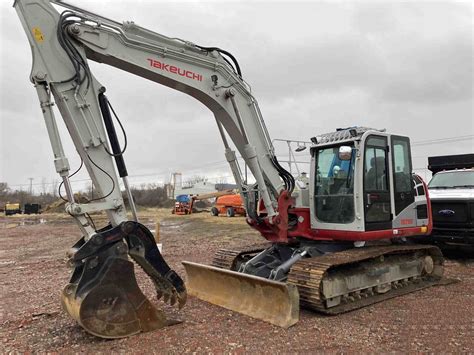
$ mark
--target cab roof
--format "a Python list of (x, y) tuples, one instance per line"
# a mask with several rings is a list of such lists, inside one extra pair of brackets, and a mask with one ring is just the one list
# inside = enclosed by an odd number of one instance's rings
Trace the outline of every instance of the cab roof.
[(385, 132), (385, 129), (379, 129), (367, 127), (349, 127), (347, 128), (339, 128), (334, 132), (322, 134), (312, 138), (313, 146), (317, 146), (323, 144), (333, 143), (341, 141), (355, 140), (360, 139), (363, 134), (368, 131), (372, 131)]

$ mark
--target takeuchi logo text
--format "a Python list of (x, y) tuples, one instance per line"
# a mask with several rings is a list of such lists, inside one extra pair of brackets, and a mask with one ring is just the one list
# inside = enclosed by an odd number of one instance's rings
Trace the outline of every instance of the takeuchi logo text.
[(166, 64), (157, 60), (156, 60), (149, 58), (147, 59), (151, 67), (153, 67), (171, 73), (184, 77), (195, 80), (200, 81), (202, 81), (203, 76), (199, 74), (192, 71), (186, 70), (172, 65)]

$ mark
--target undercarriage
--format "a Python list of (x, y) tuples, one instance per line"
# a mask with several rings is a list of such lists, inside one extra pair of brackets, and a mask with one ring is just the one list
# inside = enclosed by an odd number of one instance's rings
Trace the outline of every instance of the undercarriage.
[(433, 246), (413, 245), (375, 245), (356, 248), (351, 244), (343, 243), (323, 243), (302, 241), (294, 245), (281, 245), (275, 244), (266, 248), (255, 246), (240, 250), (230, 250), (222, 249), (217, 252), (213, 261), (213, 266), (286, 283), (297, 287), (301, 306), (327, 314), (339, 314), (434, 285), (441, 280), (443, 273), (443, 258), (439, 249)]

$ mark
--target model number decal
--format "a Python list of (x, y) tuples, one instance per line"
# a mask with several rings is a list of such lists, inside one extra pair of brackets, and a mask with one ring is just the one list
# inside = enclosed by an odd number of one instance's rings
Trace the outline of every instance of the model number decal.
[(151, 59), (149, 58), (147, 59), (151, 67), (153, 67), (171, 73), (184, 77), (195, 80), (200, 81), (202, 81), (202, 75), (194, 72), (177, 67), (172, 65), (166, 64), (157, 60)]

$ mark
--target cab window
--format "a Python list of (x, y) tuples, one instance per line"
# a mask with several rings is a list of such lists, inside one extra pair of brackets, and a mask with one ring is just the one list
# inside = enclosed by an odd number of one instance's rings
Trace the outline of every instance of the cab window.
[(354, 178), (354, 161), (355, 157), (354, 148), (350, 160), (340, 160), (338, 154), (339, 150), (339, 146), (334, 147), (330, 147), (318, 150), (316, 154), (315, 203), (316, 217), (320, 222), (335, 223), (351, 223), (354, 219)]
[(365, 155), (365, 191), (384, 191), (388, 190), (388, 178), (386, 172), (386, 143), (384, 139), (376, 137), (372, 137), (368, 139)]
[[(414, 184), (412, 175), (412, 171), (410, 149), (409, 139), (407, 137), (399, 136), (392, 136), (392, 148), (393, 170), (394, 193), (395, 214), (398, 215), (412, 204), (415, 200)], [(422, 186), (419, 190), (423, 190)]]
[(408, 192), (412, 190), (411, 181), (411, 168), (410, 163), (408, 141), (395, 138), (393, 140), (394, 173), (394, 183), (396, 192)]
[(391, 217), (390, 197), (389, 186), (387, 144), (387, 138), (380, 136), (368, 136), (366, 143), (364, 158), (364, 202), (366, 229), (369, 230), (383, 229), (388, 227)]

